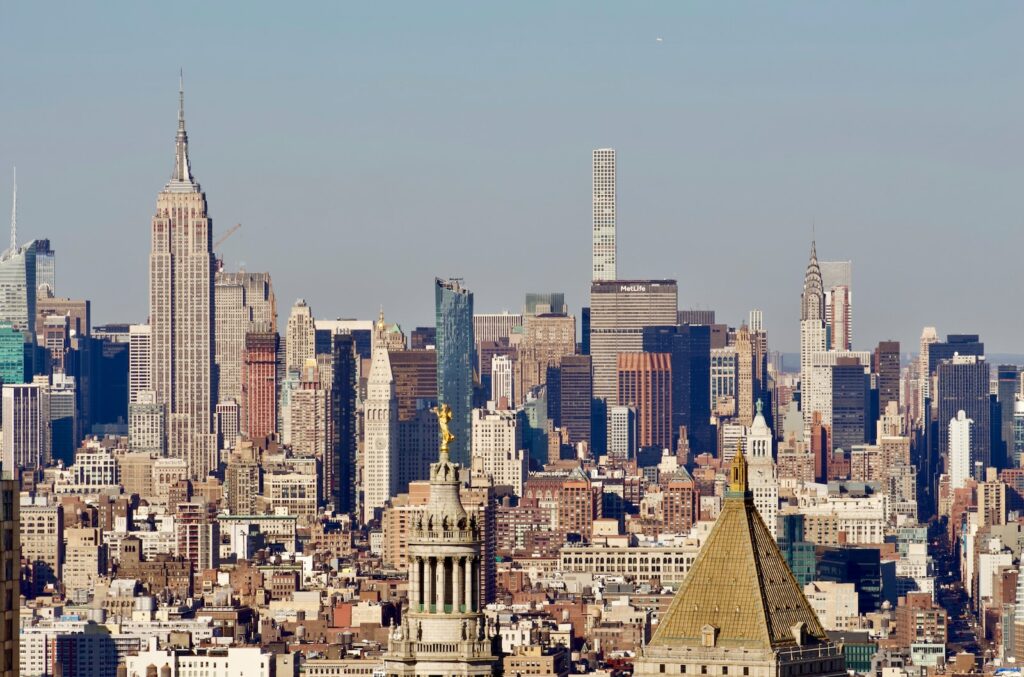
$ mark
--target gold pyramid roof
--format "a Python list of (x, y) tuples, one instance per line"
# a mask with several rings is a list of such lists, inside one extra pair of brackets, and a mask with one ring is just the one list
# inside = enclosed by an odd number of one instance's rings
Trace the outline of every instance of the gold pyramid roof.
[(650, 646), (685, 647), (716, 646), (734, 648), (771, 649), (830, 641), (802, 592), (770, 532), (757, 511), (747, 487), (747, 463), (739, 449), (730, 468), (730, 482), (721, 514), (650, 641)]

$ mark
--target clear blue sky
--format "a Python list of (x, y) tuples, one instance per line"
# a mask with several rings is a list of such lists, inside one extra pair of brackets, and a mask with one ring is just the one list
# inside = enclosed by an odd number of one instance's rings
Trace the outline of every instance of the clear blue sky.
[(1024, 210), (1024, 6), (1019, 3), (872, 2), (700, 3), (224, 3), (44, 3), (0, 1), (0, 215), (9, 209), (10, 165), (18, 165), (21, 237), (51, 237), (57, 252), (57, 292), (92, 299), (95, 322), (145, 320), (147, 309), (147, 258), (155, 197), (172, 170), (178, 67), (184, 68), (193, 167), (208, 196), (216, 232), (244, 223), (222, 250), (230, 268), (271, 271), (282, 316), (301, 295), (319, 316), (374, 316), (379, 305), (407, 328), (433, 321), (432, 277), (461, 276), (475, 293), (478, 312), (519, 308), (525, 290), (564, 290), (575, 313), (586, 302), (590, 259), (590, 149), (609, 145), (619, 150), (619, 276), (678, 278), (681, 307), (715, 307), (721, 320), (738, 325), (752, 306), (762, 308), (773, 348), (795, 350), (800, 291), (813, 220), (821, 258), (854, 260), (854, 340), (859, 348), (891, 336), (914, 350), (922, 327), (980, 332), (991, 350), (1024, 352), (1020, 303)]

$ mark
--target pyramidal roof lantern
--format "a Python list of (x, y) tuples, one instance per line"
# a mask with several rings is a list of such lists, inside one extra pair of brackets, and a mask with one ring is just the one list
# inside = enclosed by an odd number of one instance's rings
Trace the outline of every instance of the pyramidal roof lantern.
[(744, 497), (750, 494), (748, 484), (748, 465), (743, 452), (742, 446), (742, 441), (738, 441), (736, 452), (730, 465), (729, 476), (729, 487), (727, 497)]
[(749, 488), (747, 462), (740, 445), (729, 467), (729, 485), (720, 515), (645, 650), (648, 657), (654, 652), (684, 648), (771, 651), (817, 645), (825, 647), (830, 641), (754, 504)]

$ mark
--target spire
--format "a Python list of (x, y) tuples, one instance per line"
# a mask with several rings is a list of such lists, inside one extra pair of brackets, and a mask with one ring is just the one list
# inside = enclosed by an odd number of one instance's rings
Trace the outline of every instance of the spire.
[(816, 251), (816, 238), (812, 235), (810, 258), (805, 273), (803, 292), (801, 299), (801, 320), (807, 320), (811, 319), (824, 320), (824, 293), (822, 277)]
[(17, 193), (16, 166), (13, 169), (13, 193), (12, 202), (11, 225), (11, 233), (10, 252), (15, 252), (17, 248)]
[(176, 137), (175, 164), (169, 186), (187, 186), (189, 190), (194, 190), (195, 182), (191, 172), (188, 154), (188, 138), (185, 125), (184, 108), (183, 72), (179, 72), (179, 98), (178, 125)]

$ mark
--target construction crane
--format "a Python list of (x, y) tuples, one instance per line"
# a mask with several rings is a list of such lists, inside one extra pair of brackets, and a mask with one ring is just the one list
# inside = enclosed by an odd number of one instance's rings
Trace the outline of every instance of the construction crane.
[(225, 241), (239, 229), (241, 228), (242, 223), (237, 223), (230, 228), (213, 243), (213, 248), (216, 249), (220, 247)]

